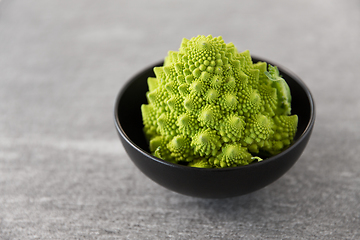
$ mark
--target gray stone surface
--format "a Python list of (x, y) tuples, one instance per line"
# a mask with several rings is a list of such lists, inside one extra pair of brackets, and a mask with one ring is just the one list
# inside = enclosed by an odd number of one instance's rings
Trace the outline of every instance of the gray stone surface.
[[(360, 61), (360, 5), (359, 1), (192, 1), (157, 1), (31, 0), (1, 0), (0, 8), (0, 239), (268, 239), (360, 239), (360, 163), (359, 159), (360, 129), (359, 71)], [(169, 50), (177, 50), (183, 37), (190, 38), (200, 34), (222, 35), (226, 42), (233, 42), (239, 50), (249, 49), (252, 53), (281, 63), (301, 77), (311, 90), (316, 100), (317, 120), (309, 145), (295, 166), (279, 180), (264, 189), (241, 197), (219, 200), (206, 200), (183, 196), (160, 187), (138, 171), (128, 158), (117, 137), (112, 118), (112, 109), (116, 94), (126, 81), (138, 71), (162, 59)]]

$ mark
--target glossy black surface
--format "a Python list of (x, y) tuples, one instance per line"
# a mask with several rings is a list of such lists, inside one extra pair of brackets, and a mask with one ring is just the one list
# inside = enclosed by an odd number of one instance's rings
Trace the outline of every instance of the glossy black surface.
[(297, 114), (299, 118), (298, 129), (293, 145), (281, 153), (258, 163), (251, 164), (246, 166), (222, 169), (205, 169), (193, 168), (170, 163), (155, 157), (149, 154), (148, 146), (143, 133), (143, 128), (141, 112), (140, 108), (142, 104), (147, 103), (145, 94), (148, 90), (147, 81), (147, 77), (154, 76), (153, 69), (154, 66), (161, 66), (162, 63), (152, 66), (144, 70), (129, 80), (119, 93), (116, 100), (114, 110), (114, 117), (115, 125), (121, 141), (127, 153), (136, 166), (147, 176), (154, 181), (166, 188), (179, 193), (191, 196), (205, 198), (223, 198), (243, 195), (260, 189), (275, 181), (291, 168), (301, 155), (309, 140), (315, 121), (315, 113), (314, 102), (311, 93), (302, 81), (295, 75), (280, 65), (264, 59), (253, 57), (253, 62), (262, 61), (278, 66), (282, 76), (287, 82), (290, 88), (292, 96), (292, 114)]

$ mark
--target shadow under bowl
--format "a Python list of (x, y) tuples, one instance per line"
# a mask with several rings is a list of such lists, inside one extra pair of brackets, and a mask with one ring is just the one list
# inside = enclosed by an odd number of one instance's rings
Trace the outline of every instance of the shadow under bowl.
[(147, 77), (154, 77), (153, 68), (156, 66), (162, 66), (162, 61), (158, 64), (148, 67), (129, 80), (119, 93), (116, 99), (114, 110), (114, 119), (117, 132), (122, 143), (127, 153), (135, 165), (148, 177), (160, 185), (170, 190), (186, 195), (203, 198), (222, 198), (239, 196), (253, 192), (266, 186), (278, 179), (291, 168), (301, 155), (306, 146), (311, 135), (315, 120), (315, 107), (313, 98), (309, 90), (299, 77), (280, 65), (264, 59), (252, 56), (253, 62), (264, 61), (274, 66), (277, 66), (282, 76), (286, 81), (290, 88), (292, 96), (292, 114), (298, 115), (298, 129), (292, 145), (288, 148), (279, 154), (259, 162), (244, 166), (220, 169), (206, 169), (189, 167), (168, 162), (153, 156), (150, 153), (148, 144), (144, 136), (141, 109), (141, 105), (147, 103), (146, 94), (148, 90)]

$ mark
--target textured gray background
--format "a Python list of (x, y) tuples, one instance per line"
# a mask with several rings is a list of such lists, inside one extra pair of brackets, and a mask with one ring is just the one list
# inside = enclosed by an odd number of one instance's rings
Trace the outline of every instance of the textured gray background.
[[(360, 134), (359, 76), (360, 64), (360, 2), (335, 0), (261, 1), (191, 1), (41, 0), (1, 0), (0, 5), (0, 239), (234, 239), (238, 238), (251, 239), (360, 239), (360, 163), (359, 156)], [(308, 146), (299, 160), (289, 172), (270, 186), (245, 196), (221, 200), (205, 200), (180, 195), (167, 190), (154, 183), (137, 170), (127, 156), (117, 137), (112, 118), (112, 108), (117, 93), (127, 80), (138, 71), (164, 58), (168, 50), (177, 50), (183, 37), (190, 38), (200, 34), (217, 36), (222, 35), (226, 42), (233, 42), (239, 50), (249, 49), (252, 53), (281, 63), (301, 77), (311, 90), (316, 100), (317, 122)]]

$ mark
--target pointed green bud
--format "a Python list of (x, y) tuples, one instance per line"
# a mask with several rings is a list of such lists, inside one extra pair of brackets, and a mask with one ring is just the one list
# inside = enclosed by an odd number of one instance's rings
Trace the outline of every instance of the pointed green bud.
[(209, 89), (206, 94), (206, 98), (209, 102), (213, 102), (214, 101), (219, 97), (219, 93), (214, 89)]
[(158, 82), (157, 78), (149, 77), (147, 82), (148, 82), (149, 91), (151, 91), (155, 90), (158, 86)]

